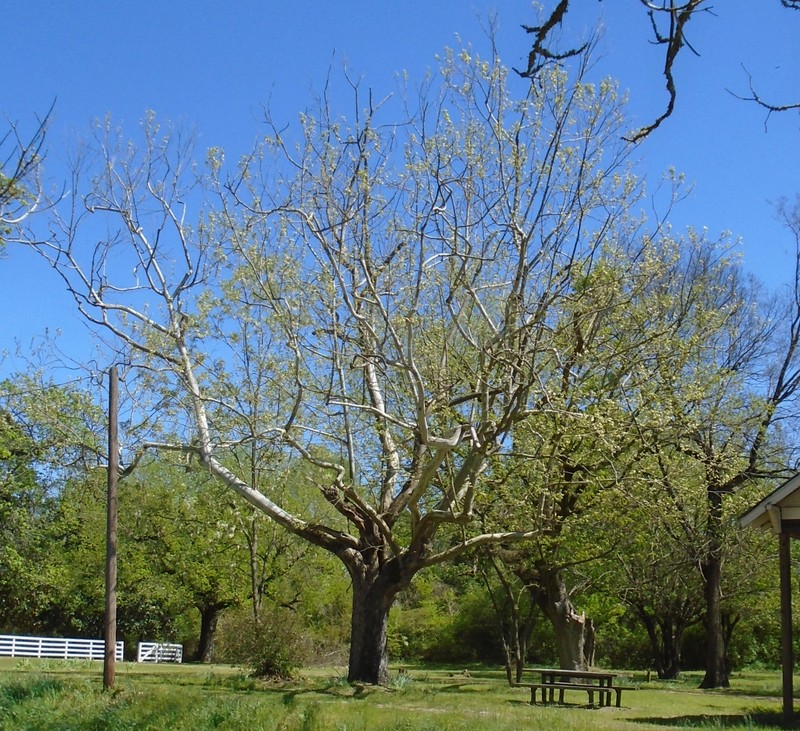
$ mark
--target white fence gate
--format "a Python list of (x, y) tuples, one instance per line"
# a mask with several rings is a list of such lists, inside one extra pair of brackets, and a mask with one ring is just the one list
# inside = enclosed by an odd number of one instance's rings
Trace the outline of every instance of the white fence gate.
[[(105, 641), (96, 639), (52, 638), (6, 635), (0, 635), (0, 656), (46, 658), (104, 660)], [(123, 641), (117, 641), (115, 649), (115, 658), (119, 661), (123, 661)]]
[(146, 642), (139, 642), (137, 650), (137, 662), (169, 662), (182, 663), (183, 646), (179, 644)]

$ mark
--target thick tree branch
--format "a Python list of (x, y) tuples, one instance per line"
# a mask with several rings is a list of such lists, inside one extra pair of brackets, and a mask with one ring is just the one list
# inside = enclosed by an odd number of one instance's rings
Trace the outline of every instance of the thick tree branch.
[(524, 78), (534, 79), (542, 68), (550, 63), (581, 55), (587, 48), (588, 42), (578, 47), (564, 51), (553, 51), (549, 46), (549, 36), (555, 27), (562, 24), (569, 5), (569, 0), (560, 0), (544, 23), (538, 26), (521, 25), (528, 34), (534, 35), (534, 44), (528, 56), (527, 67), (524, 71), (517, 70), (518, 74)]

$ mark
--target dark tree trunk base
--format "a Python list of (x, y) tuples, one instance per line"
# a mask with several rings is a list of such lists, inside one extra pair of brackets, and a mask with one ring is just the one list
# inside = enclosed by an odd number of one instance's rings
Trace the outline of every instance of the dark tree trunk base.
[(199, 607), (201, 618), (201, 625), (199, 641), (197, 651), (193, 659), (198, 662), (205, 663), (211, 663), (219, 613), (222, 609), (216, 605), (209, 606)]
[(389, 679), (387, 637), (389, 612), (397, 594), (409, 585), (414, 571), (402, 572), (396, 563), (391, 563), (380, 568), (370, 568), (362, 565), (354, 569), (348, 566), (353, 582), (353, 594), (348, 681), (380, 685), (387, 685)]

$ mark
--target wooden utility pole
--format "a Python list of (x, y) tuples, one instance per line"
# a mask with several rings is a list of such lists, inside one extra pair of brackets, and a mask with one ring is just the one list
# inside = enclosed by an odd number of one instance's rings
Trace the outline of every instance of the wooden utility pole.
[(106, 565), (105, 570), (106, 592), (106, 605), (104, 631), (105, 644), (103, 686), (105, 690), (113, 689), (115, 682), (116, 620), (117, 598), (116, 590), (117, 578), (117, 491), (119, 464), (118, 419), (118, 377), (116, 367), (111, 367), (109, 374), (108, 457), (107, 497)]

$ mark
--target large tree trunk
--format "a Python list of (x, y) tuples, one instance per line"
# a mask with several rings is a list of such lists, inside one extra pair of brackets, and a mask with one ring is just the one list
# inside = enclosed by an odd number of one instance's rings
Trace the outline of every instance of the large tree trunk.
[(561, 570), (554, 570), (541, 573), (538, 584), (532, 588), (534, 598), (553, 626), (560, 666), (561, 668), (582, 670), (587, 668), (585, 649), (587, 622), (585, 614), (577, 612), (568, 593)]
[(707, 644), (706, 655), (706, 673), (700, 686), (702, 688), (711, 688), (730, 687), (726, 657), (725, 634), (722, 621), (721, 600), (721, 562), (717, 551), (711, 550), (703, 564), (703, 574), (705, 582)]
[(211, 663), (219, 613), (227, 605), (213, 604), (199, 606), (201, 622), (199, 641), (197, 651), (193, 660), (203, 663)]
[(707, 638), (706, 661), (706, 673), (701, 683), (700, 688), (712, 688), (729, 687), (729, 681), (726, 654), (725, 633), (722, 618), (721, 595), (722, 564), (721, 555), (722, 507), (723, 493), (714, 483), (710, 483), (707, 492), (708, 518), (707, 527), (707, 548), (701, 567), (705, 589), (706, 611), (705, 619)]
[(658, 619), (643, 608), (639, 606), (638, 613), (644, 624), (649, 638), (655, 668), (659, 679), (676, 679), (680, 676), (683, 638), (686, 624), (679, 619), (667, 615)]
[(569, 605), (558, 605), (555, 613), (551, 617), (555, 633), (558, 656), (561, 668), (582, 670), (587, 668), (587, 663), (585, 655), (585, 640), (586, 620), (585, 613), (578, 614), (570, 603)]
[(388, 683), (388, 660), (387, 639), (388, 617), (393, 598), (376, 586), (358, 587), (354, 583), (351, 624), (351, 637), (348, 678), (350, 682), (358, 681), (382, 685)]
[(409, 586), (414, 570), (402, 571), (396, 558), (383, 566), (358, 562), (357, 566), (348, 565), (353, 584), (351, 635), (348, 678), (349, 682), (360, 682), (382, 685), (388, 683), (388, 659), (387, 636), (389, 611), (398, 593)]

